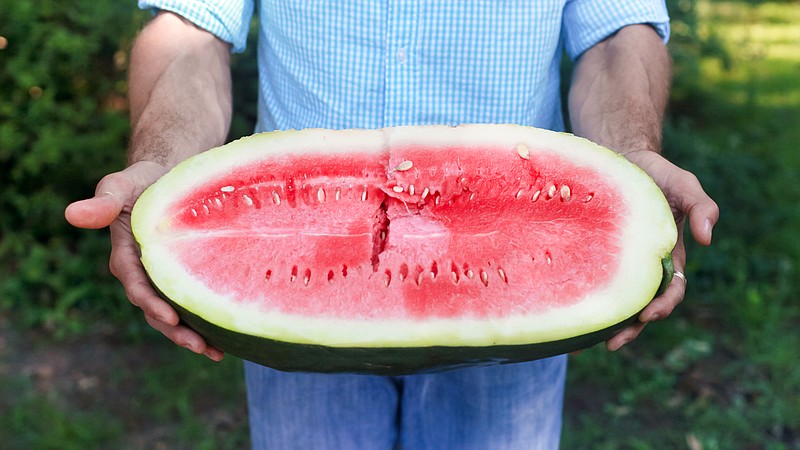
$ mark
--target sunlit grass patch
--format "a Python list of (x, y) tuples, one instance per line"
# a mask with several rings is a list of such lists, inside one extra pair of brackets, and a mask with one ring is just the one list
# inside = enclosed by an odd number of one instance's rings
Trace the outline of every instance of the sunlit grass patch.
[(730, 100), (740, 103), (754, 102), (766, 106), (800, 106), (800, 86), (798, 82), (800, 67), (800, 5), (792, 3), (762, 3), (705, 1), (698, 4), (702, 26), (701, 33), (705, 35), (715, 35), (724, 42), (731, 56), (731, 64), (725, 64), (712, 60), (704, 61), (702, 74), (712, 88), (720, 88), (728, 95)]

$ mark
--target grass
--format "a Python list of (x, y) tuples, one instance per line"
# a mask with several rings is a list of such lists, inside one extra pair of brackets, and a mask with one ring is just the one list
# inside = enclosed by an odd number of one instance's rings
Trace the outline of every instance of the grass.
[(0, 437), (7, 448), (25, 448), (63, 450), (90, 448), (103, 448), (122, 435), (123, 430), (120, 422), (98, 410), (80, 411), (61, 405), (62, 399), (54, 392), (37, 394), (28, 377), (3, 378), (2, 397), (15, 399), (6, 406), (5, 412), (0, 420)]
[(145, 331), (134, 343), (110, 330), (95, 327), (83, 335), (54, 342), (50, 337), (39, 332), (21, 332), (10, 329), (5, 321), (2, 335), (7, 346), (20, 356), (14, 359), (4, 358), (0, 364), (0, 447), (9, 449), (56, 450), (111, 449), (131, 450), (148, 449), (246, 449), (249, 444), (241, 362), (231, 356), (219, 364), (212, 364), (204, 358), (170, 345), (153, 331)]

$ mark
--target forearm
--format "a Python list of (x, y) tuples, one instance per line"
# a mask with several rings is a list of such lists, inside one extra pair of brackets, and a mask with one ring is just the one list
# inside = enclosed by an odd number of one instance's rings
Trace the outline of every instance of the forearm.
[(169, 168), (190, 156), (224, 143), (230, 125), (232, 106), (231, 82), (229, 62), (229, 45), (171, 13), (161, 13), (142, 31), (136, 41), (132, 52), (129, 85), (132, 133), (128, 159), (130, 164), (140, 161), (153, 161)]
[(660, 152), (664, 111), (668, 99), (671, 66), (666, 47), (655, 31), (647, 25), (637, 25), (624, 28), (613, 36), (593, 47), (580, 57), (576, 65), (569, 95), (569, 111), (573, 132), (624, 154), (635, 150), (649, 150)]

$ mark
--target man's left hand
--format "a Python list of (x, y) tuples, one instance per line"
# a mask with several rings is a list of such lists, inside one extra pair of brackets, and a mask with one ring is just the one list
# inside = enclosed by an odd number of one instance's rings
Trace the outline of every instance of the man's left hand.
[[(640, 167), (653, 178), (664, 194), (674, 214), (678, 232), (678, 239), (672, 255), (675, 272), (683, 275), (686, 263), (686, 253), (683, 239), (685, 222), (688, 220), (690, 230), (695, 242), (705, 246), (711, 245), (712, 231), (719, 218), (719, 207), (705, 192), (695, 175), (674, 165), (659, 154), (652, 151), (643, 150), (626, 153), (626, 158)], [(687, 284), (686, 277), (674, 276), (670, 284), (662, 294), (651, 301), (640, 314), (638, 322), (624, 329), (606, 342), (607, 348), (612, 351), (617, 350), (637, 337), (648, 323), (662, 319), (670, 315), (674, 309), (684, 298)]]

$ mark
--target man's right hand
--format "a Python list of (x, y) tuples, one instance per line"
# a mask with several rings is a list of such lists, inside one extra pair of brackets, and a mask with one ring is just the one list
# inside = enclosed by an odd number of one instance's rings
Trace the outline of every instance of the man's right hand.
[(80, 228), (94, 229), (110, 227), (112, 247), (109, 266), (112, 274), (120, 280), (131, 303), (142, 309), (148, 323), (176, 344), (216, 361), (220, 361), (225, 354), (221, 351), (208, 345), (201, 336), (185, 326), (179, 324), (179, 318), (174, 309), (159, 296), (148, 279), (140, 260), (139, 250), (132, 233), (130, 222), (130, 213), (135, 202), (144, 190), (168, 171), (164, 166), (150, 161), (141, 161), (133, 164), (122, 171), (107, 175), (98, 183), (94, 197), (72, 203), (66, 208), (65, 216), (69, 223)]

